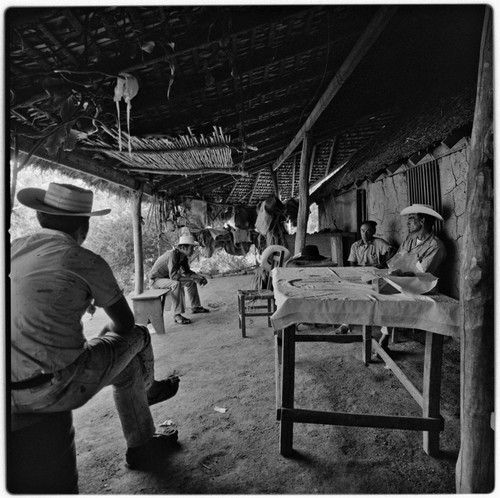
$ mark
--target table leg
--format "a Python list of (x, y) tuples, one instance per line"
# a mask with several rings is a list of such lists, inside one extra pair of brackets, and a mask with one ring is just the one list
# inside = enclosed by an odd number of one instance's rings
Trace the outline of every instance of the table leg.
[(281, 376), (282, 354), (282, 339), (283, 333), (282, 329), (277, 329), (274, 334), (275, 340), (275, 378), (276, 400), (276, 409), (277, 419), (279, 422), (281, 415), (280, 411), (281, 407)]
[[(443, 344), (443, 336), (439, 334), (435, 334), (430, 332), (426, 332), (423, 382), (423, 417), (440, 417), (440, 401), (441, 375)], [(439, 431), (425, 431), (423, 434), (423, 450), (430, 456), (438, 456), (439, 452)]]
[(364, 325), (362, 329), (363, 339), (363, 362), (366, 364), (370, 363), (371, 359), (372, 349), (372, 327), (370, 326)]
[[(281, 384), (281, 407), (294, 409), (294, 383), (295, 361), (295, 325), (291, 325), (283, 330), (282, 337), (282, 361)], [(280, 451), (281, 455), (288, 457), (292, 455), (293, 451), (293, 421), (285, 420), (281, 416), (280, 425)]]

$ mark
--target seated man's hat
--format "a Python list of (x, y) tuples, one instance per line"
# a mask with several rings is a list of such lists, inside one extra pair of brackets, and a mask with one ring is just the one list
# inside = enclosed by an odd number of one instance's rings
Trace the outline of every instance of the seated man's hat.
[(183, 235), (181, 236), (180, 236), (177, 246), (182, 245), (190, 245), (197, 246), (200, 244), (196, 241), (195, 241), (193, 236), (191, 235)]
[(50, 183), (47, 190), (39, 188), (26, 188), (19, 191), (17, 197), (20, 203), (35, 210), (48, 214), (64, 216), (101, 216), (109, 213), (112, 209), (106, 209), (98, 211), (92, 211), (93, 197), (93, 191), (68, 184)]
[(443, 221), (442, 216), (438, 212), (434, 210), (432, 206), (424, 204), (413, 204), (401, 210), (400, 215), (419, 214), (426, 214), (431, 216), (439, 220)]
[(301, 260), (316, 261), (328, 259), (327, 257), (320, 255), (317, 245), (305, 245), (300, 253), (292, 258), (294, 260)]

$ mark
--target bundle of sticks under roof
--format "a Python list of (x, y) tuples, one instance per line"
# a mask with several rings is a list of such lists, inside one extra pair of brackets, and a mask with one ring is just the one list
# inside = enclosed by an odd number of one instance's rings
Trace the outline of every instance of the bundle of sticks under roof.
[[(156, 170), (179, 170), (224, 169), (231, 168), (233, 164), (230, 145), (231, 137), (223, 133), (222, 128), (213, 126), (214, 132), (207, 136), (200, 134), (197, 138), (188, 127), (189, 134), (177, 137), (153, 136), (142, 137), (130, 136), (122, 131), (123, 148), (120, 152), (118, 145), (113, 149), (100, 138), (94, 139), (95, 146), (90, 147), (84, 146), (79, 149), (90, 151), (101, 152), (122, 162), (125, 169), (134, 169), (138, 168)], [(107, 129), (106, 131), (119, 143), (119, 136), (118, 131)], [(130, 150), (126, 146), (130, 142)]]

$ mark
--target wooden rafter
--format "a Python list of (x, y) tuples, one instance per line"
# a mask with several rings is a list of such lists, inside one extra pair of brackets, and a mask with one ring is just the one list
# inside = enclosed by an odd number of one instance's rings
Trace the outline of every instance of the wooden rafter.
[(55, 35), (46, 27), (44, 23), (40, 22), (37, 25), (38, 29), (42, 32), (55, 47), (57, 52), (63, 53), (68, 60), (76, 67), (78, 66), (78, 61), (73, 55)]
[(246, 177), (250, 174), (246, 171), (236, 170), (224, 168), (212, 168), (190, 169), (166, 169), (154, 168), (156, 169), (139, 168), (124, 166), (123, 169), (134, 173), (144, 173), (156, 175), (190, 176), (197, 176), (209, 174), (218, 174)]
[(310, 131), (315, 123), (322, 113), (327, 107), (343, 85), (345, 81), (352, 73), (367, 52), (379, 36), (397, 10), (397, 7), (389, 6), (383, 6), (378, 11), (347, 57), (322, 95), (304, 124), (286, 149), (274, 163), (273, 169), (277, 169), (283, 162), (296, 148), (303, 139), (306, 132)]

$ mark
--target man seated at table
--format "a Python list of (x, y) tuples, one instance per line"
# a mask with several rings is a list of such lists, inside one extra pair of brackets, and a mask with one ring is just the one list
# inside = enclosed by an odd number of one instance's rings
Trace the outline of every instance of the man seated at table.
[(198, 244), (192, 235), (184, 235), (179, 238), (177, 246), (172, 250), (165, 252), (155, 263), (149, 274), (154, 289), (170, 289), (171, 298), (174, 309), (174, 321), (179, 324), (190, 324), (192, 321), (181, 314), (185, 312), (184, 289), (188, 295), (191, 306), (192, 313), (209, 313), (208, 309), (202, 307), (198, 291), (197, 284), (203, 286), (207, 284), (207, 279), (203, 276), (192, 271), (189, 265), (189, 260)]
[[(385, 268), (387, 260), (393, 256), (396, 250), (387, 242), (383, 239), (375, 236), (377, 223), (373, 221), (368, 220), (363, 222), (360, 228), (361, 239), (352, 244), (348, 260), (351, 266), (372, 266), (378, 268)], [(350, 332), (350, 328), (348, 324), (342, 324), (333, 331), (337, 334), (346, 334)]]
[[(400, 214), (403, 216), (407, 215), (408, 234), (393, 258), (399, 257), (407, 255), (414, 256), (416, 261), (415, 270), (417, 271), (430, 273), (438, 277), (440, 266), (446, 258), (446, 250), (444, 244), (436, 235), (434, 231), (434, 225), (437, 220), (443, 221), (442, 216), (429, 205), (419, 204), (413, 204), (402, 210)], [(384, 350), (388, 352), (389, 332), (387, 327), (382, 327), (382, 336), (379, 343)]]
[(383, 239), (375, 236), (377, 223), (373, 221), (368, 220), (363, 222), (360, 228), (361, 239), (352, 244), (348, 260), (351, 266), (373, 266), (377, 268), (386, 268), (386, 261), (394, 255), (396, 249)]

